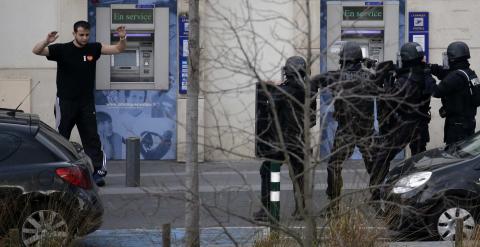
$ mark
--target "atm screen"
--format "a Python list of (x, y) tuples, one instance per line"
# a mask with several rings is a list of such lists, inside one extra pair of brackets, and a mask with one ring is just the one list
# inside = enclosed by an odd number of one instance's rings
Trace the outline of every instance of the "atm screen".
[(114, 54), (112, 62), (114, 67), (128, 67), (126, 66), (133, 67), (138, 67), (138, 61), (137, 50), (126, 50), (123, 52), (118, 54)]

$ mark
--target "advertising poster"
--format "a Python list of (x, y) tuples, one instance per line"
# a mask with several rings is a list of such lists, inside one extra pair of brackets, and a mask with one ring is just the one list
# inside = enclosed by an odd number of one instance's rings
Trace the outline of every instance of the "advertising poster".
[(104, 151), (108, 159), (126, 159), (125, 141), (129, 137), (140, 137), (140, 154), (142, 159), (150, 160), (175, 159), (176, 149), (176, 108), (175, 99), (169, 96), (167, 92), (148, 90), (105, 90), (96, 92), (96, 98), (97, 120), (98, 131)]

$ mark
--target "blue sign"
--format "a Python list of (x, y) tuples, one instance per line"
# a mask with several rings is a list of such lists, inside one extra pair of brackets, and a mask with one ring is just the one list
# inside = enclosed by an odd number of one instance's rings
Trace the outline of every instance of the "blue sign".
[(383, 6), (383, 2), (365, 2), (365, 6)]
[(415, 42), (419, 44), (423, 47), (425, 54), (427, 64), (429, 61), (429, 12), (409, 12), (409, 42)]
[(151, 4), (139, 4), (135, 5), (135, 8), (140, 9), (151, 9), (155, 8), (155, 5)]
[(188, 34), (189, 30), (188, 15), (179, 15), (178, 19), (179, 31), (179, 67), (178, 65), (179, 71), (179, 94), (187, 94), (188, 78)]

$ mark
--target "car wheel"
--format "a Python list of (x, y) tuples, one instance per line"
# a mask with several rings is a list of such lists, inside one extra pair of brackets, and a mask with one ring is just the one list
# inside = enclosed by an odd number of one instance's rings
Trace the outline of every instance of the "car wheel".
[(46, 207), (37, 207), (24, 216), (19, 227), (19, 232), (21, 244), (26, 247), (35, 246), (66, 246), (70, 239), (68, 222), (60, 210)]
[(445, 207), (441, 210), (439, 210), (440, 214), (436, 214), (434, 228), (441, 240), (447, 241), (451, 241), (455, 240), (457, 220), (459, 219), (463, 221), (463, 229), (462, 233), (464, 238), (470, 238), (474, 234), (474, 230), (476, 222), (473, 211), (467, 207), (458, 205), (454, 206)]

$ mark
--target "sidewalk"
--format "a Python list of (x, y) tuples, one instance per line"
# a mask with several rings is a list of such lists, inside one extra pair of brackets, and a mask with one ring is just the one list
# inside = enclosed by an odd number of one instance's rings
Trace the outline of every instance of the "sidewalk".
[[(108, 169), (108, 173), (106, 179), (107, 186), (100, 188), (101, 195), (166, 192), (177, 191), (183, 191), (186, 189), (182, 181), (186, 177), (185, 168), (185, 163), (181, 163), (173, 161), (142, 161), (140, 170), (141, 174), (141, 181), (139, 187), (127, 187), (125, 183), (125, 161), (109, 161), (107, 165)], [(222, 189), (228, 186), (236, 185), (236, 189), (241, 190), (252, 189), (259, 192), (260, 178), (259, 169), (261, 165), (261, 160), (243, 160), (239, 161), (205, 162), (199, 163), (200, 183), (200, 192), (213, 192), (213, 188)], [(344, 189), (353, 189), (367, 186), (365, 181), (360, 178), (367, 178), (366, 172), (361, 161), (348, 161), (344, 166), (343, 172), (346, 175)], [(326, 187), (326, 164), (320, 164), (316, 169), (316, 178), (315, 185), (317, 190), (324, 190)], [(281, 170), (282, 177), (281, 182), (282, 190), (291, 190), (291, 180), (288, 174), (288, 167), (284, 165)], [(355, 176), (357, 178), (353, 181), (349, 181)], [(250, 185), (247, 189), (244, 187)]]

